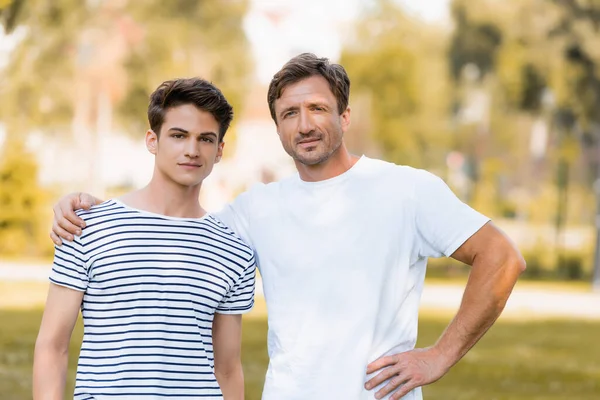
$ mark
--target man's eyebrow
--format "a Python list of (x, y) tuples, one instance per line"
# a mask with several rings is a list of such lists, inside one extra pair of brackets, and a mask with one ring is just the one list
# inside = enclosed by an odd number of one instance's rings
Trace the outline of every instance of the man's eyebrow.
[(283, 109), (279, 114), (279, 116), (283, 116), (286, 112), (294, 110), (296, 110), (300, 107), (293, 105), (295, 106), (290, 106)]
[(326, 102), (316, 101), (315, 101), (308, 104), (308, 107), (314, 107), (316, 106), (325, 108), (329, 108), (328, 104)]

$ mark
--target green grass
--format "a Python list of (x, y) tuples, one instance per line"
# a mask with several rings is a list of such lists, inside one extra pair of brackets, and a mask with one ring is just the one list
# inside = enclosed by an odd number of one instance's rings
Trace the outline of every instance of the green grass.
[[(424, 389), (425, 399), (539, 400), (574, 399), (583, 400), (600, 398), (600, 321), (556, 321), (500, 321), (465, 358), (444, 379)], [(0, 399), (5, 400), (31, 399), (31, 368), (34, 342), (41, 317), (41, 310), (0, 310)], [(266, 332), (266, 322), (260, 310), (244, 320), (243, 347), (243, 358), (246, 381), (246, 400), (259, 400), (268, 359), (265, 346)], [(426, 315), (421, 318), (419, 345), (425, 346), (434, 342), (449, 321), (443, 317)], [(71, 350), (68, 390), (72, 394), (75, 366), (82, 332), (80, 323), (74, 334)]]

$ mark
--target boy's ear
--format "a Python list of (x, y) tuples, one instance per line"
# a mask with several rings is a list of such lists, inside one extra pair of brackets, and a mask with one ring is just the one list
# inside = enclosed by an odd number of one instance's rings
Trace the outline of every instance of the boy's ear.
[(223, 154), (223, 150), (225, 145), (225, 142), (220, 142), (218, 145), (217, 153), (215, 159), (215, 163), (218, 163), (221, 159)]
[(151, 129), (146, 132), (145, 141), (148, 151), (155, 156), (158, 150), (158, 135)]

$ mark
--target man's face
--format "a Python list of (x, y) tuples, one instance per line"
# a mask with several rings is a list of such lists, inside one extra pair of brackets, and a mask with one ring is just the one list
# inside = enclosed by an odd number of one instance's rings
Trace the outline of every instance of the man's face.
[(214, 164), (221, 159), (224, 143), (218, 143), (219, 125), (211, 113), (199, 109), (190, 103), (167, 109), (159, 137), (151, 130), (147, 132), (146, 143), (149, 151), (155, 155), (155, 165), (162, 175), (181, 186), (194, 186), (200, 184), (211, 172)]
[(343, 135), (349, 126), (350, 118), (350, 112), (348, 107), (340, 116), (336, 99), (330, 89), (327, 81), (321, 76), (313, 76), (289, 85), (284, 89), (280, 98), (275, 101), (275, 111), (279, 136), (285, 151), (298, 162), (307, 165), (316, 165), (324, 162), (339, 149), (342, 143)]

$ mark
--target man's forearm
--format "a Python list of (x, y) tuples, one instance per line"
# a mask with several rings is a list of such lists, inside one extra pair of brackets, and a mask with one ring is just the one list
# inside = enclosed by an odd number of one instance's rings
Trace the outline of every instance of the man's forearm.
[(518, 277), (525, 267), (524, 261), (520, 257), (516, 256), (503, 261), (499, 267), (492, 268), (489, 264), (490, 260), (475, 260), (463, 297), (459, 311), (440, 338), (434, 347), (440, 352), (448, 369), (458, 362), (477, 342), (491, 326), (500, 315), (515, 284)]
[(240, 364), (239, 366), (225, 371), (216, 371), (215, 374), (225, 400), (244, 400), (244, 379), (242, 367)]
[(68, 363), (68, 350), (62, 350), (54, 348), (42, 346), (36, 346), (34, 358), (33, 379), (33, 400), (62, 400), (64, 396), (66, 378), (66, 374)]

